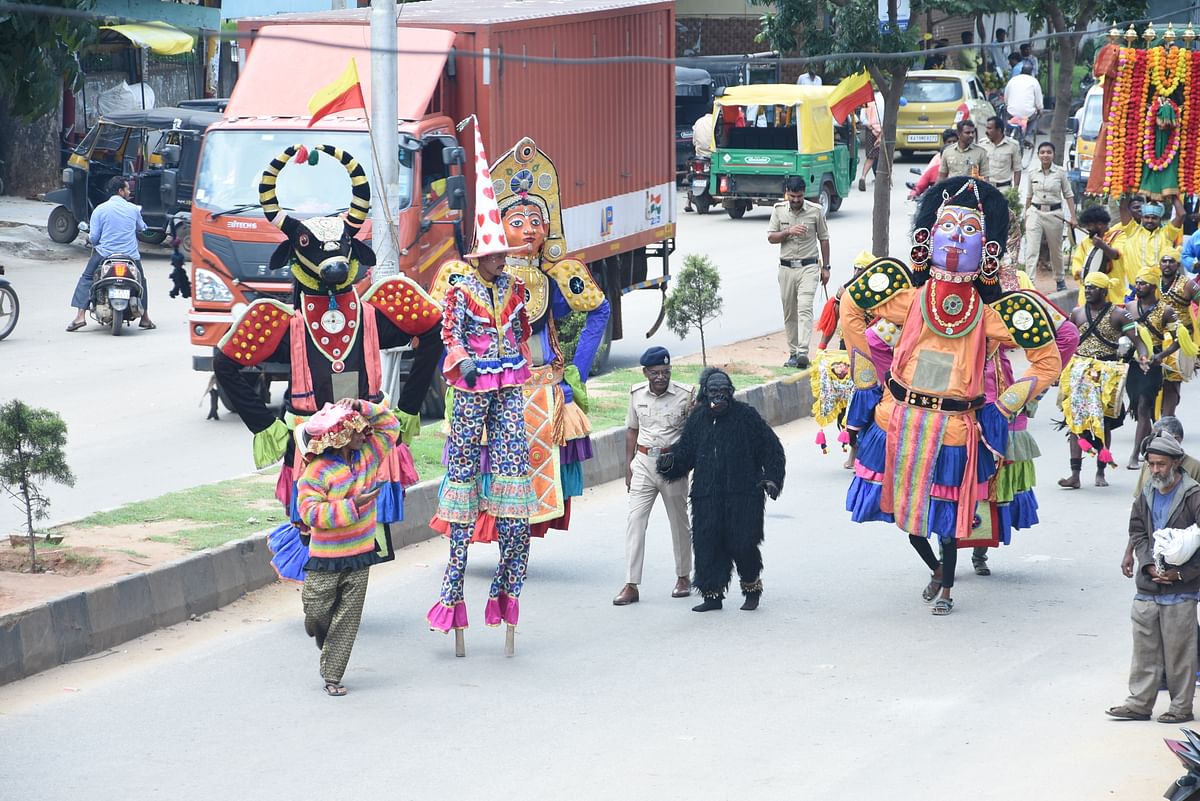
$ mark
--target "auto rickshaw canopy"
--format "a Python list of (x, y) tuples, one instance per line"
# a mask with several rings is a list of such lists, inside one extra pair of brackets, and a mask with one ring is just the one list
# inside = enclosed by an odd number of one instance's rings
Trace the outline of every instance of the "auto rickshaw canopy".
[(832, 151), (834, 147), (833, 120), (828, 101), (834, 87), (781, 84), (754, 84), (727, 88), (714, 102), (714, 117), (735, 125), (739, 114), (747, 127), (754, 124), (744, 110), (749, 107), (774, 106), (786, 111), (773, 117), (776, 127), (789, 127), (794, 124), (797, 130), (797, 151), (805, 155)]
[(196, 44), (193, 36), (164, 22), (157, 22), (134, 23), (105, 26), (101, 26), (101, 30), (112, 31), (124, 37), (137, 46), (149, 49), (153, 54), (167, 56), (191, 52)]

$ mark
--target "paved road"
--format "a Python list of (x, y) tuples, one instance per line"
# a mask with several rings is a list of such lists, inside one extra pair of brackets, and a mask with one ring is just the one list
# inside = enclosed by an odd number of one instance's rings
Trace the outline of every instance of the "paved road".
[[(91, 321), (86, 329), (69, 335), (62, 330), (70, 319), (69, 297), (88, 255), (80, 244), (61, 249), (38, 236), (33, 237), (59, 258), (30, 260), (6, 254), (0, 229), (0, 257), (22, 300), (22, 316), (15, 332), (0, 345), (0, 403), (13, 397), (60, 412), (69, 426), (68, 459), (78, 478), (74, 488), (50, 487), (51, 520), (66, 520), (131, 501), (252, 471), (250, 437), (236, 416), (226, 413), (219, 422), (205, 421), (207, 376), (192, 372), (186, 316), (188, 301), (168, 298), (170, 264), (164, 248), (148, 248), (145, 262), (151, 286), (151, 309), (159, 330), (114, 338)], [(725, 314), (708, 339), (713, 345), (725, 344), (781, 329), (776, 277), (777, 248), (766, 243), (765, 228), (770, 210), (760, 209), (735, 222), (719, 211), (707, 215), (681, 214), (677, 268), (684, 253), (710, 253), (722, 271)], [(869, 230), (870, 195), (856, 192), (830, 221), (835, 263), (846, 265), (863, 245), (863, 230)], [(642, 291), (626, 296), (628, 338), (616, 345), (614, 365), (633, 365), (647, 345), (644, 335), (658, 315), (660, 294)], [(680, 354), (700, 351), (696, 336), (682, 343), (664, 328), (653, 340)], [(17, 529), (23, 520), (9, 504), (0, 504), (0, 535)], [(39, 218), (38, 210), (21, 210), (30, 219)], [(899, 224), (897, 236), (901, 242), (906, 224)]]
[[(315, 650), (302, 631), (298, 592), (277, 586), (201, 621), (149, 636), (116, 652), (0, 688), (0, 741), (13, 745), (0, 764), (0, 797), (43, 801), (228, 798), (474, 799), (517, 796), (539, 799), (913, 799), (1154, 799), (1180, 771), (1160, 740), (1177, 732), (1167, 725), (1108, 721), (1101, 710), (1123, 700), (1129, 655), (1128, 610), (1133, 587), (1117, 572), (1133, 475), (1120, 470), (1111, 489), (1067, 492), (1047, 487), (1066, 464), (1065, 444), (1039, 419), (1042, 525), (993, 557), (993, 577), (962, 576), (952, 617), (934, 619), (918, 596), (926, 575), (901, 533), (887, 525), (851, 526), (840, 508), (847, 478), (837, 455), (817, 455), (810, 420), (782, 428), (790, 466), (784, 495), (768, 508), (764, 599), (760, 611), (693, 614), (688, 601), (667, 597), (673, 580), (665, 517), (656, 509), (641, 604), (618, 610), (609, 601), (621, 584), (625, 493), (619, 482), (593, 488), (575, 509), (572, 531), (535, 543), (515, 659), (502, 657), (502, 632), (478, 625), (495, 553), (491, 546), (472, 549), (467, 588), (472, 615), (467, 659), (454, 659), (451, 639), (425, 630), (423, 614), (436, 597), (446, 545), (440, 540), (404, 549), (396, 563), (374, 570), (362, 631), (346, 679), (351, 695), (331, 700), (320, 691)], [(65, 754), (52, 763), (17, 756), (38, 743)], [(1120, 454), (1130, 440), (1128, 426), (1119, 435)], [(1184, 421), (1200, 432), (1200, 414)]]

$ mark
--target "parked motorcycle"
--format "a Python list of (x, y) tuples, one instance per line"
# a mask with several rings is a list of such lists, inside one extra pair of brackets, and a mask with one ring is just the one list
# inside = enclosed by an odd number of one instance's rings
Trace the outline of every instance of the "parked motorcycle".
[(1168, 787), (1162, 796), (1170, 801), (1200, 801), (1200, 735), (1191, 730), (1183, 729), (1186, 741), (1165, 740), (1167, 746), (1181, 762), (1187, 772)]
[(20, 306), (18, 297), (10, 282), (4, 278), (5, 270), (4, 266), (0, 264), (0, 340), (5, 339), (15, 328), (20, 314)]
[(712, 198), (709, 191), (711, 158), (693, 157), (689, 163), (688, 185), (689, 189), (688, 194), (690, 204), (694, 205), (698, 214), (707, 214), (712, 204)]
[(140, 319), (144, 311), (144, 285), (139, 267), (133, 259), (123, 255), (116, 254), (103, 260), (97, 271), (92, 287), (89, 305), (89, 311), (94, 319), (102, 325), (111, 326), (111, 334), (119, 337), (125, 324)]

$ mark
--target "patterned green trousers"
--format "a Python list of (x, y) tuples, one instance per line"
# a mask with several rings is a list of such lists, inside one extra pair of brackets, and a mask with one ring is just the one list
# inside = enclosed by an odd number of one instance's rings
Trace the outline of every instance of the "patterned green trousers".
[(358, 630), (368, 585), (369, 567), (338, 572), (306, 570), (302, 593), (306, 630), (324, 638), (320, 660), (321, 677), (327, 681), (340, 682), (346, 669)]

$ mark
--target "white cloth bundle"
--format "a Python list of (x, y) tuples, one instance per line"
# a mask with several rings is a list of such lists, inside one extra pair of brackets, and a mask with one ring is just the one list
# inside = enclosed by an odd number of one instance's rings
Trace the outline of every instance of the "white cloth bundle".
[(1179, 566), (1185, 564), (1200, 548), (1200, 525), (1194, 525), (1184, 529), (1167, 528), (1153, 532), (1153, 556), (1172, 566)]

